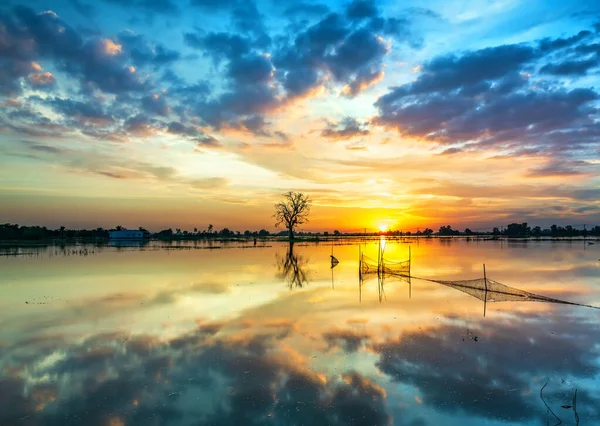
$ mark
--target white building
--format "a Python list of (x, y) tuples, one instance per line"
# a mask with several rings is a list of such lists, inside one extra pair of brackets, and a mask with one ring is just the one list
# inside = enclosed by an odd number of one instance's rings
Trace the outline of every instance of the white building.
[(116, 231), (109, 231), (109, 239), (114, 240), (140, 240), (144, 238), (144, 232), (136, 230), (120, 230)]

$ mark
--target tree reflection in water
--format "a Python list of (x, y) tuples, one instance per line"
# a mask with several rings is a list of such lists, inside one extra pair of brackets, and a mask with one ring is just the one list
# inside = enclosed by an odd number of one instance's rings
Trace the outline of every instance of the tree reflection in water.
[(294, 253), (294, 243), (290, 242), (287, 252), (285, 257), (279, 255), (279, 253), (276, 253), (276, 257), (278, 272), (277, 276), (286, 281), (290, 289), (297, 288), (301, 288), (308, 283), (308, 272), (306, 268), (307, 261)]

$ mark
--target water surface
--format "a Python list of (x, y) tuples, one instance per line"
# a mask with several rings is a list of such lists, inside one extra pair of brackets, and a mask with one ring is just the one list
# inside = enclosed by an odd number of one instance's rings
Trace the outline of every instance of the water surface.
[[(287, 243), (266, 241), (255, 247), (250, 243), (154, 243), (138, 247), (57, 246), (3, 251), (0, 267), (0, 425), (493, 425), (536, 425), (556, 423), (590, 425), (600, 424), (600, 310), (539, 302), (498, 302), (485, 304), (479, 300), (453, 288), (417, 279), (367, 279), (359, 286), (358, 241), (345, 241), (332, 247), (340, 265), (330, 268), (331, 243), (296, 243), (291, 252)], [(410, 246), (412, 276), (453, 281), (482, 277), (485, 262), (487, 277), (507, 285), (558, 299), (600, 306), (600, 245), (585, 245), (581, 242), (517, 242), (452, 239), (387, 240), (385, 258), (405, 261)], [(373, 240), (361, 249), (376, 259), (379, 243)]]

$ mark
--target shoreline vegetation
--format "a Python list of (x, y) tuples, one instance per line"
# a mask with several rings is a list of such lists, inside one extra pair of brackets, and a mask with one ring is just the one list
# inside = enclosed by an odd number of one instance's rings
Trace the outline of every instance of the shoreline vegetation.
[[(464, 238), (480, 240), (539, 240), (550, 241), (573, 240), (600, 240), (600, 225), (581, 229), (568, 225), (564, 227), (555, 225), (543, 229), (538, 226), (532, 228), (525, 223), (512, 223), (505, 227), (497, 228), (484, 232), (471, 231), (468, 227), (463, 231), (455, 230), (449, 225), (440, 227), (436, 233), (430, 227), (416, 232), (396, 230), (390, 230), (382, 232), (361, 232), (343, 233), (336, 230), (332, 232), (294, 232), (294, 242), (310, 242), (327, 241), (350, 238), (377, 238), (381, 236), (396, 238), (414, 237), (419, 238)], [(7, 223), (0, 225), (0, 245), (6, 246), (16, 243), (51, 243), (56, 244), (78, 242), (100, 243), (109, 241), (109, 232), (126, 229), (120, 226), (110, 229), (98, 228), (90, 230), (86, 229), (68, 229), (64, 226), (56, 229), (39, 226), (22, 226)], [(196, 228), (192, 231), (170, 228), (153, 233), (141, 227), (136, 229), (144, 233), (144, 240), (167, 241), (247, 242), (255, 240), (289, 241), (288, 230), (273, 234), (264, 229), (257, 231), (232, 231), (228, 227), (216, 232), (210, 224), (207, 229), (200, 231)]]

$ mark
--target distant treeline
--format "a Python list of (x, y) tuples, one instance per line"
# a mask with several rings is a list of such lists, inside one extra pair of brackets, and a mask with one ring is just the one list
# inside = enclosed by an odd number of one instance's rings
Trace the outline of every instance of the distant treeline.
[[(495, 228), (490, 232), (477, 232), (467, 228), (462, 231), (453, 228), (449, 225), (440, 227), (437, 232), (429, 228), (415, 232), (395, 230), (372, 233), (343, 233), (337, 230), (330, 233), (298, 232), (294, 235), (301, 237), (356, 236), (371, 235), (408, 236), (473, 236), (482, 235), (513, 238), (544, 237), (600, 237), (600, 226), (594, 226), (587, 229), (579, 229), (568, 225), (564, 227), (555, 225), (548, 228), (531, 227), (526, 223), (512, 223), (502, 228)], [(63, 226), (57, 229), (51, 229), (39, 226), (22, 226), (7, 223), (0, 225), (0, 240), (39, 240), (62, 239), (68, 240), (77, 239), (108, 239), (110, 231), (126, 229), (121, 226), (109, 229), (99, 228), (90, 230), (84, 229), (78, 230), (68, 229)], [(230, 238), (264, 238), (272, 235), (279, 236), (287, 236), (287, 231), (272, 234), (264, 229), (257, 231), (233, 231), (228, 228), (224, 228), (219, 231), (214, 230), (213, 226), (209, 225), (208, 229), (202, 230), (194, 229), (190, 231), (177, 228), (174, 230), (170, 228), (153, 233), (141, 227), (136, 229), (143, 232), (147, 238), (172, 239), (207, 239)]]
[[(469, 236), (474, 235), (485, 235), (502, 236), (512, 238), (543, 237), (577, 237), (600, 236), (600, 226), (595, 226), (588, 229), (579, 229), (569, 225), (564, 227), (556, 225), (546, 228), (542, 228), (539, 226), (531, 227), (526, 223), (512, 223), (502, 228), (494, 227), (492, 232), (475, 232), (467, 228), (463, 231), (455, 230), (449, 225), (440, 227), (436, 235), (442, 236), (463, 235)], [(433, 231), (428, 228), (421, 235), (432, 235)], [(418, 231), (415, 235), (420, 235)]]
[[(0, 240), (29, 240), (33, 241), (38, 240), (61, 239), (108, 239), (110, 231), (126, 230), (120, 225), (110, 229), (98, 228), (90, 230), (86, 229), (73, 230), (62, 226), (56, 229), (50, 229), (46, 227), (38, 226), (20, 226), (16, 224), (5, 223), (7, 224), (0, 224)], [(269, 231), (262, 229), (258, 231), (252, 231), (246, 230), (243, 234), (239, 231), (235, 232), (225, 228), (219, 231), (214, 231), (211, 224), (208, 230), (200, 231), (196, 228), (192, 231), (178, 229), (174, 230), (170, 228), (154, 233), (153, 233), (142, 227), (136, 229), (142, 231), (147, 238), (180, 239), (215, 238), (254, 237), (266, 237), (270, 235)]]

